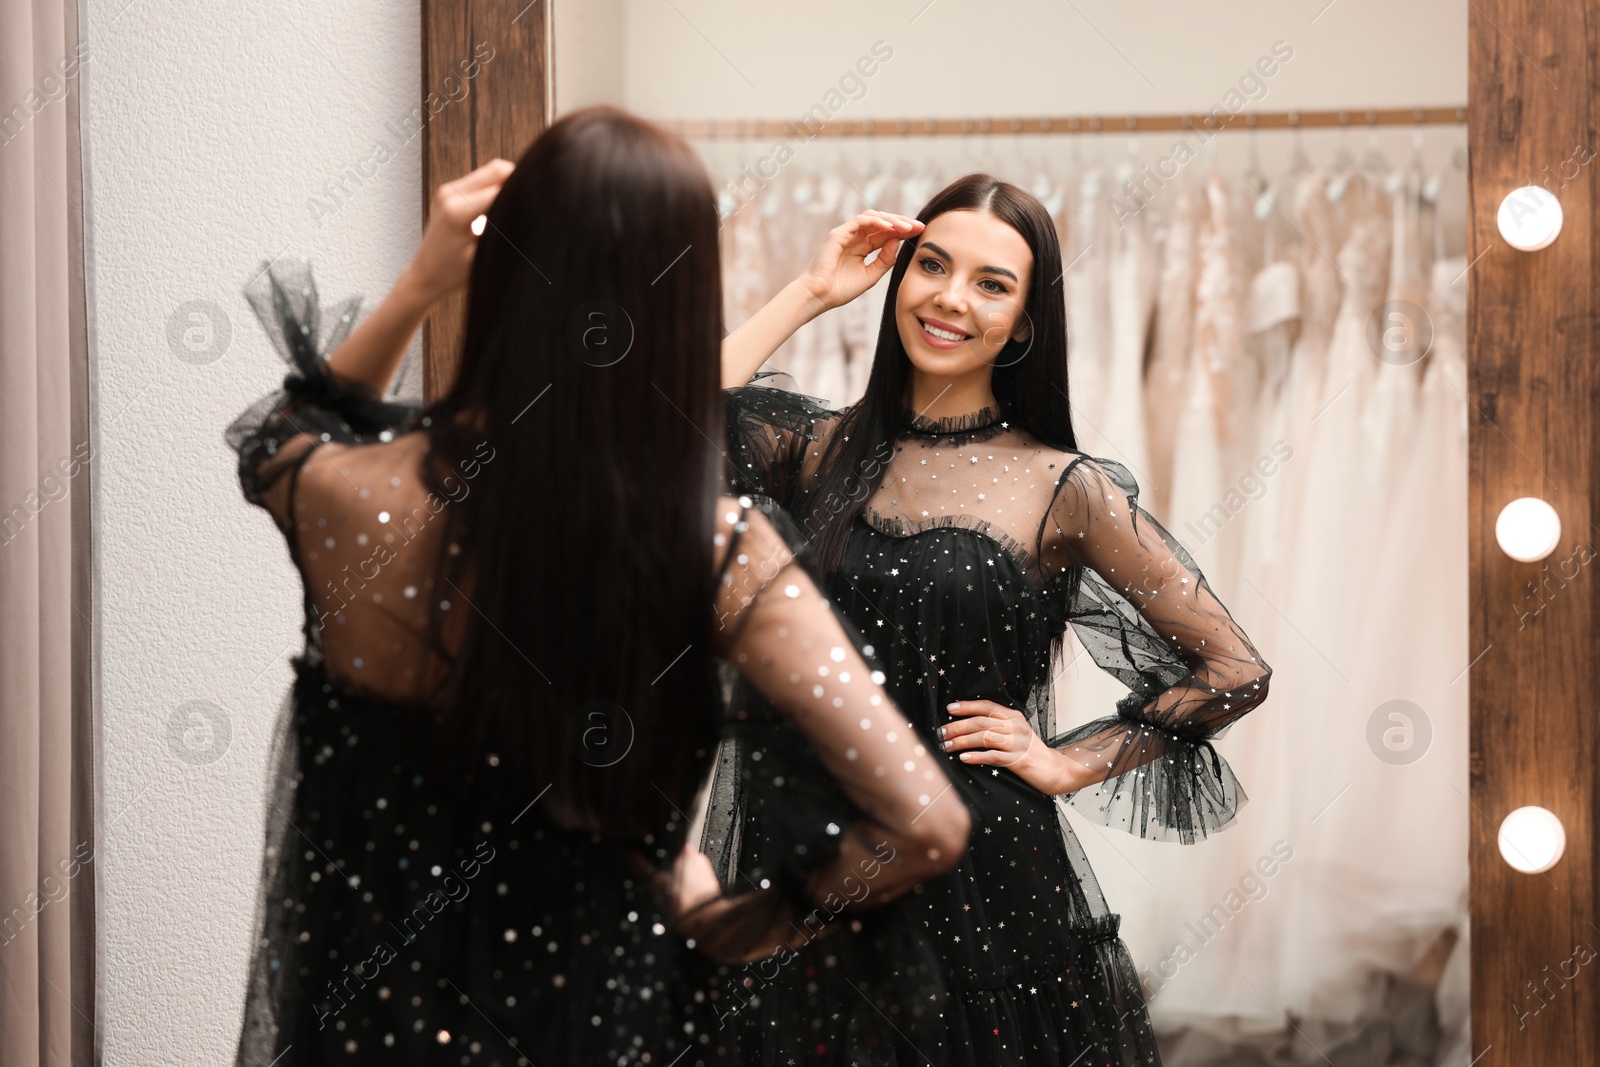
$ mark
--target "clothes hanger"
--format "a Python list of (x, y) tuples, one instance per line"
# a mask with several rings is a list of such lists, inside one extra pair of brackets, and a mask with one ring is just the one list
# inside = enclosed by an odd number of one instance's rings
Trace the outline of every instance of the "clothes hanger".
[(1266, 217), (1261, 212), (1260, 198), (1269, 192), (1269, 180), (1262, 170), (1259, 155), (1259, 130), (1253, 115), (1247, 117), (1248, 133), (1247, 156), (1242, 176), (1250, 188), (1257, 192), (1256, 214), (1258, 219)]
[(1334, 203), (1340, 202), (1354, 174), (1355, 159), (1348, 146), (1348, 113), (1342, 112), (1340, 116), (1340, 128), (1339, 147), (1328, 168), (1332, 174), (1325, 187), (1325, 195), (1329, 202)]
[(861, 185), (863, 198), (868, 208), (878, 208), (883, 202), (892, 178), (890, 168), (885, 164), (882, 154), (883, 144), (876, 126), (869, 121), (867, 125), (867, 150), (865, 162), (861, 171)]
[[(1312, 169), (1311, 161), (1304, 151), (1302, 131), (1292, 116), (1292, 141), (1290, 157), (1283, 172), (1266, 186), (1258, 197), (1255, 207), (1257, 217), (1265, 220), (1273, 213), (1286, 192), (1291, 195), (1299, 180)], [(1268, 225), (1269, 238), (1273, 232), (1273, 227)]]
[[(1131, 132), (1128, 137), (1125, 158), (1116, 164), (1113, 171), (1116, 185), (1131, 193), (1137, 192), (1133, 187), (1133, 180), (1137, 173), (1140, 153), (1139, 139), (1137, 133)], [(1136, 121), (1130, 117), (1129, 123), (1132, 128)]]

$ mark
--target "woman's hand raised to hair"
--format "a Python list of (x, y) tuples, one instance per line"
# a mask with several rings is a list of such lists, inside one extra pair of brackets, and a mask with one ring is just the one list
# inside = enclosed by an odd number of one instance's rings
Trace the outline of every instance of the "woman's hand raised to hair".
[[(825, 310), (844, 305), (868, 290), (893, 267), (902, 240), (914, 237), (922, 232), (924, 224), (911, 217), (869, 209), (832, 230), (799, 281)], [(870, 263), (865, 261), (874, 251), (879, 255)]]
[(508, 160), (495, 159), (460, 179), (442, 184), (436, 191), (419, 248), (381, 304), (358, 323), (345, 340), (327, 357), (328, 368), (346, 380), (364, 382), (383, 396), (411, 340), (437, 300), (466, 284), (477, 242), (472, 220), (487, 210), (514, 167)]
[(468, 280), (478, 238), (473, 229), (474, 220), (487, 211), (515, 167), (510, 161), (497, 157), (458, 179), (440, 184), (434, 192), (420, 245), (407, 270), (412, 289), (420, 298), (431, 303), (464, 286)]
[[(827, 310), (846, 304), (868, 290), (892, 268), (902, 240), (921, 234), (924, 224), (912, 218), (874, 210), (863, 213), (833, 229), (805, 272), (785, 286), (742, 325), (725, 338), (721, 350), (722, 385), (725, 389), (745, 385), (759, 368), (796, 330)], [(879, 254), (869, 265), (865, 259), (875, 251)]]

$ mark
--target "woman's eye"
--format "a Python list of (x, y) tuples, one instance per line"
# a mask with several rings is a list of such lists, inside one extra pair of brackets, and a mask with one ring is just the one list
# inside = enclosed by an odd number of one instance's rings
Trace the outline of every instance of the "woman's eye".
[(942, 264), (938, 261), (932, 258), (925, 257), (918, 262), (925, 271), (934, 272), (938, 272), (942, 271)]
[(992, 286), (992, 288), (986, 288), (986, 291), (996, 295), (1004, 295), (1007, 291), (1004, 285), (991, 279), (984, 279), (980, 284), (981, 286), (988, 287)]

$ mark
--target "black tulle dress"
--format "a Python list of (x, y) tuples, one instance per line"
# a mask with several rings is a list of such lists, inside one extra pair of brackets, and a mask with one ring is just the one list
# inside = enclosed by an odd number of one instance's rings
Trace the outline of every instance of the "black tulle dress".
[[(860, 877), (892, 881), (895, 842), (918, 841), (908, 799), (941, 775), (936, 754), (869, 724), (889, 705), (880, 682), (816, 583), (803, 540), (771, 506), (723, 497), (715, 523), (719, 573), (708, 578), (707, 626), (715, 628), (706, 706), (669, 708), (672, 726), (705, 739), (693, 785), (665, 799), (675, 813), (644, 837), (562, 828), (542, 784), (521, 773), (508, 750), (445, 755), (470, 715), (402, 698), (437, 650), (423, 640), (430, 611), (471, 611), (466, 593), (439, 579), (436, 561), (457, 553), (420, 471), (430, 446), (419, 404), (389, 403), (328, 371), (323, 358), (351, 328), (354, 300), (322, 316), (308, 266), (285, 263), (264, 272), (245, 292), (291, 373), (228, 429), (246, 499), (270, 512), (305, 583), (305, 643), (276, 730), (255, 941), (236, 1062), (247, 1067), (336, 1064), (704, 1066), (753, 1062), (728, 1018), (746, 1000), (743, 969), (711, 959), (738, 959), (769, 930), (812, 929), (837, 965), (774, 1020), (775, 1028), (829, 1054), (880, 1062), (943, 1008), (939, 971), (926, 933), (898, 912), (855, 911), (808, 891), (803, 879), (859, 840), (877, 843)], [(728, 921), (696, 943), (675, 929), (659, 879), (689, 837), (695, 786), (709, 777), (720, 740), (733, 753), (762, 715), (789, 723), (787, 753), (817, 770), (802, 783), (755, 766), (745, 780), (764, 796), (780, 790), (798, 799), (768, 837), (782, 852), (754, 881), (730, 888)], [(858, 782), (846, 803), (840, 784), (860, 758), (886, 771)], [(649, 768), (647, 752), (625, 761), (583, 760), (589, 767)]]
[[(933, 746), (951, 700), (986, 699), (1023, 711), (1038, 736), (1105, 774), (1101, 785), (1059, 798), (1043, 795), (1004, 767), (969, 765), (945, 753), (946, 769), (972, 812), (972, 841), (960, 867), (892, 905), (932, 937), (949, 993), (941, 1019), (899, 1063), (945, 1062), (976, 1067), (1106, 1067), (1160, 1062), (1135, 969), (1084, 854), (1058, 804), (1065, 802), (1092, 821), (1152, 839), (1191, 843), (1228, 825), (1246, 796), (1210, 741), (1266, 697), (1270, 670), (1212, 592), (1189, 554), (1137, 504), (1137, 486), (1121, 465), (1049, 446), (1015, 425), (998, 407), (936, 422), (905, 414), (899, 438), (879, 458), (887, 472), (852, 528), (841, 568), (827, 578), (829, 594), (873, 644), (894, 700)], [(742, 491), (772, 494), (801, 523), (817, 499), (818, 473), (845, 415), (795, 391), (752, 384), (725, 391), (733, 478)], [(1097, 663), (1131, 688), (1115, 709), (1074, 730), (1057, 727), (1051, 686), (1069, 625)], [(711, 811), (753, 825), (783, 803), (724, 759), (711, 798)], [(703, 842), (729, 880), (773, 849), (757, 832), (742, 837), (713, 822)], [(741, 1016), (752, 1044), (775, 1030), (771, 1018), (797, 995), (794, 982), (779, 974)], [(761, 1063), (789, 1063), (769, 1039)], [(849, 1063), (822, 1055), (796, 1062)]]

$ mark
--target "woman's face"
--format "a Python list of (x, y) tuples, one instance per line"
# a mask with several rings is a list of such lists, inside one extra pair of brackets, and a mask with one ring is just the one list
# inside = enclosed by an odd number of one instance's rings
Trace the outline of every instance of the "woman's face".
[(1034, 258), (1021, 233), (987, 211), (957, 210), (938, 215), (924, 228), (897, 293), (895, 312), (898, 331), (907, 356), (920, 372), (954, 378), (992, 364), (1009, 339), (1027, 340), (1031, 326), (1024, 309)]

